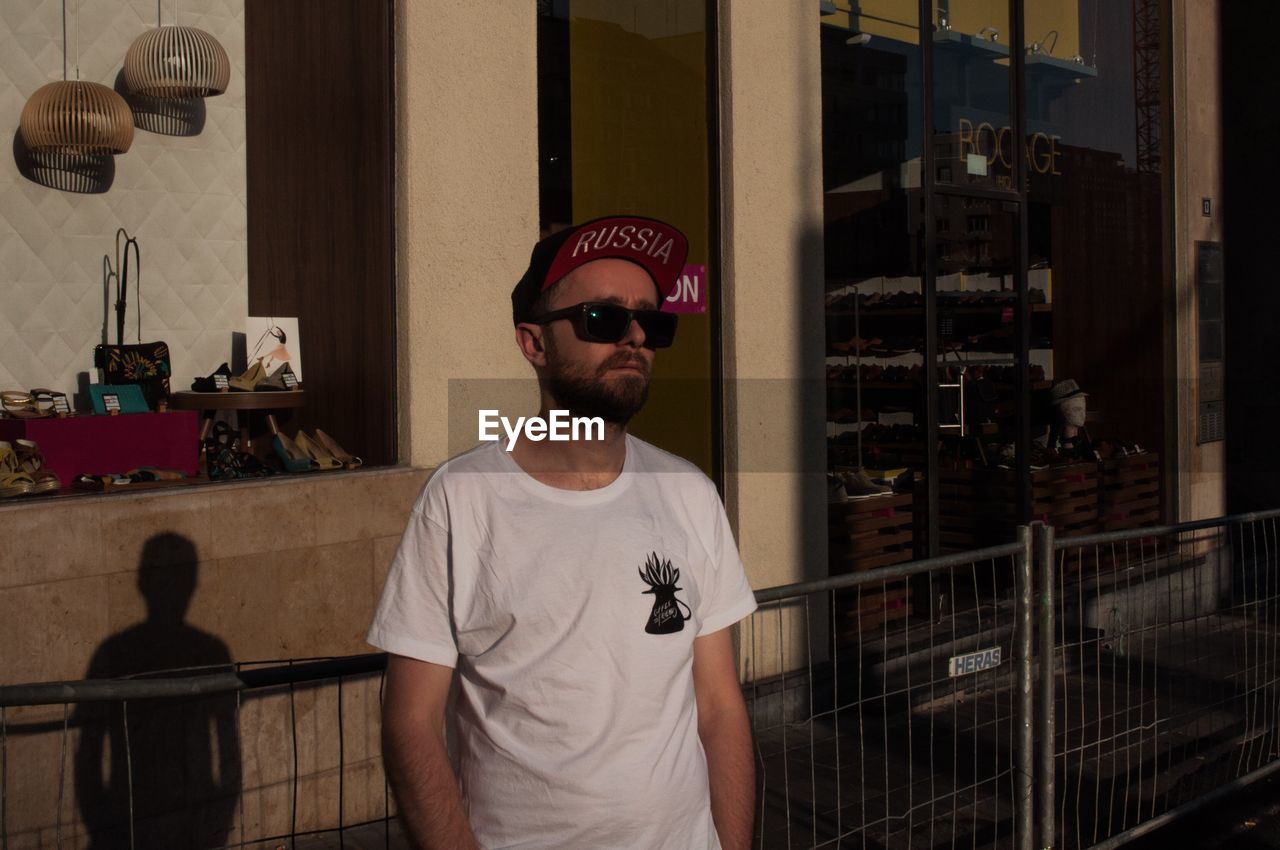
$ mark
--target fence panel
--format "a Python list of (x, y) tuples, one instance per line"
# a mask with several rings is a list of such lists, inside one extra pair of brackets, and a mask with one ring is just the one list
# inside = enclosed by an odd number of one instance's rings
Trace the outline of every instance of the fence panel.
[(917, 848), (1030, 846), (1030, 599), (1028, 542), (759, 593), (760, 608), (741, 628), (747, 696), (756, 743), (759, 808), (756, 841), (760, 848)]
[(1057, 846), (1068, 849), (1114, 847), (1163, 823), (1223, 787), (1276, 765), (1280, 656), (1280, 583), (1277, 562), (1277, 515), (1267, 514), (1169, 528), (1059, 540), (1053, 545), (1053, 579), (1058, 612), (1054, 641), (1054, 769)]

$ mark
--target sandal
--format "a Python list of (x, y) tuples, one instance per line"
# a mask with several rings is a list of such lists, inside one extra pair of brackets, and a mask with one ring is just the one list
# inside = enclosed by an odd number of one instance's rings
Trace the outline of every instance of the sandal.
[(44, 458), (36, 443), (29, 439), (15, 439), (13, 448), (19, 472), (25, 473), (32, 479), (33, 487), (30, 491), (32, 495), (55, 492), (61, 489), (61, 481), (56, 473), (46, 468)]
[(0, 498), (9, 498), (26, 495), (32, 492), (35, 482), (27, 473), (20, 471), (17, 456), (8, 442), (0, 441)]
[(8, 416), (21, 419), (28, 419), (47, 418), (53, 414), (52, 401), (47, 408), (42, 408), (31, 393), (26, 391), (2, 391), (0, 395), (0, 405)]

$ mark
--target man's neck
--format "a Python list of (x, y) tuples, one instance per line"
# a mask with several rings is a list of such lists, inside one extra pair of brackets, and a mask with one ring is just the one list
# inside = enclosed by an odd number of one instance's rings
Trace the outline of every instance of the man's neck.
[[(511, 459), (534, 479), (546, 485), (560, 489), (585, 491), (603, 488), (613, 482), (621, 472), (626, 456), (626, 426), (606, 423), (603, 440), (532, 441), (521, 435), (511, 451)], [(543, 409), (538, 415), (546, 419), (549, 411)]]

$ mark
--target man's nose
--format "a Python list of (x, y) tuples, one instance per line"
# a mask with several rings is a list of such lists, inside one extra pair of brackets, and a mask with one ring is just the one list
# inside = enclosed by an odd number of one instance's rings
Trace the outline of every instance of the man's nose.
[(638, 321), (633, 318), (630, 323), (627, 332), (621, 341), (621, 344), (636, 347), (641, 347), (646, 339), (645, 334)]

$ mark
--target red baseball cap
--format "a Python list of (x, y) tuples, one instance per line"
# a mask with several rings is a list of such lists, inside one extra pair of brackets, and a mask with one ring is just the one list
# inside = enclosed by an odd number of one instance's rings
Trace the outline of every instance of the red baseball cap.
[(558, 232), (541, 240), (534, 247), (528, 269), (511, 292), (514, 324), (531, 321), (533, 306), (544, 291), (577, 268), (595, 260), (613, 258), (628, 260), (644, 268), (654, 282), (660, 294), (659, 307), (675, 288), (688, 255), (688, 240), (680, 230), (660, 220), (636, 216), (610, 216), (592, 220)]

